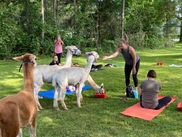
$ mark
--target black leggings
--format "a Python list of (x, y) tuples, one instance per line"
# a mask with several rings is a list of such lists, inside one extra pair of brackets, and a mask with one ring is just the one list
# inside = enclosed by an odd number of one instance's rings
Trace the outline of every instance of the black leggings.
[(58, 63), (61, 64), (61, 61), (62, 53), (56, 53), (56, 54), (58, 58)]
[(155, 109), (157, 110), (168, 104), (171, 100), (171, 97), (169, 96), (167, 96), (158, 100), (159, 104), (158, 105)]
[[(154, 109), (157, 110), (163, 107), (168, 104), (171, 100), (171, 97), (169, 96), (165, 96), (167, 97), (164, 97), (158, 100), (158, 106)], [(142, 102), (142, 96), (140, 96), (140, 106), (143, 107)]]
[[(124, 68), (125, 76), (125, 81), (126, 87), (130, 85), (130, 76), (133, 66), (131, 65), (129, 65), (125, 63), (125, 70)], [(132, 74), (133, 79), (135, 87), (139, 86), (138, 85), (138, 80), (137, 76), (140, 64), (140, 58), (136, 64), (136, 73), (134, 75)]]

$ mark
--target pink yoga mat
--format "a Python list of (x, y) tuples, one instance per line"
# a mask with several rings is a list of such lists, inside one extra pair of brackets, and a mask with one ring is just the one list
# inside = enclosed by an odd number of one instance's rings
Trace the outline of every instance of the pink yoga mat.
[[(149, 121), (150, 121), (155, 117), (161, 113), (164, 109), (166, 107), (171, 103), (175, 101), (175, 98), (171, 98), (173, 99), (165, 106), (158, 110), (150, 109), (142, 108), (140, 105), (140, 103), (138, 103), (126, 109), (122, 112), (119, 112), (124, 115), (138, 118), (143, 119)], [(161, 98), (163, 97), (158, 97)]]

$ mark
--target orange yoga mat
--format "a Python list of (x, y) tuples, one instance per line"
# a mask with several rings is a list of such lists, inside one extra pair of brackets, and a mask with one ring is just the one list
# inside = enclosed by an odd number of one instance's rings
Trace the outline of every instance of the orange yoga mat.
[[(155, 117), (161, 113), (164, 109), (166, 107), (171, 103), (175, 101), (176, 98), (172, 98), (172, 100), (165, 106), (158, 110), (150, 109), (142, 108), (140, 105), (140, 103), (138, 103), (126, 109), (122, 112), (119, 112), (122, 114), (127, 116), (134, 117), (142, 119), (149, 121), (150, 121)], [(159, 97), (159, 99), (161, 98), (163, 97)]]

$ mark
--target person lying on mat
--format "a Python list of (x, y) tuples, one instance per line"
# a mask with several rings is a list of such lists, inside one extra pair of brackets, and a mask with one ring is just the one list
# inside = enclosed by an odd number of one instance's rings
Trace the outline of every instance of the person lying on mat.
[(147, 78), (149, 79), (142, 81), (142, 82), (140, 86), (140, 103), (141, 107), (146, 108), (152, 109), (156, 109), (156, 110), (161, 108), (167, 104), (171, 101), (171, 97), (169, 96), (163, 97), (163, 98), (158, 100), (158, 94), (160, 91), (160, 84), (155, 80), (156, 78), (156, 72), (153, 70), (149, 70), (148, 75), (147, 73)]
[(101, 69), (103, 65), (101, 64), (97, 64), (96, 61), (94, 61), (91, 68), (91, 71), (94, 71), (101, 70)]

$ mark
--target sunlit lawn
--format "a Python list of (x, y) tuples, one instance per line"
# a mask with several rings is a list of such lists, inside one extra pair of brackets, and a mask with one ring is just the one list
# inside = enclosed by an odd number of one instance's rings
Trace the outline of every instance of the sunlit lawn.
[[(142, 137), (178, 137), (182, 137), (182, 113), (177, 110), (176, 106), (178, 102), (182, 101), (182, 90), (181, 86), (182, 82), (182, 68), (169, 67), (170, 64), (182, 65), (182, 45), (178, 45), (174, 48), (170, 48), (150, 50), (149, 49), (137, 51), (141, 58), (141, 64), (138, 77), (139, 79), (139, 83), (146, 78), (146, 74), (149, 69), (155, 69), (158, 75), (157, 79), (161, 82), (162, 86), (160, 95), (168, 95), (177, 97), (177, 100), (168, 107), (158, 116), (150, 122), (135, 118), (127, 117), (119, 114), (125, 109), (139, 101), (135, 99), (129, 99), (126, 101), (121, 101), (119, 97), (124, 96), (125, 88), (123, 67), (124, 69), (124, 63), (122, 57), (106, 61), (99, 60), (96, 62), (104, 64), (111, 63), (115, 64), (118, 67), (112, 68), (103, 68), (103, 70), (95, 72), (91, 72), (91, 75), (98, 84), (104, 83), (108, 98), (106, 99), (98, 99), (93, 97), (94, 91), (92, 90), (83, 92), (83, 97), (82, 108), (78, 108), (76, 104), (76, 96), (72, 95), (66, 96), (65, 102), (70, 110), (66, 111), (52, 111), (52, 100), (41, 99), (41, 103), (45, 109), (38, 113), (37, 124), (37, 136), (40, 137)], [(20, 63), (13, 61), (8, 61), (0, 60), (0, 98), (18, 92), (22, 87), (22, 72), (18, 72)], [(73, 62), (81, 64), (83, 67), (86, 62), (85, 57), (73, 57)], [(39, 57), (38, 64), (48, 64), (52, 60), (47, 57)], [(160, 60), (166, 62), (163, 67), (156, 66), (156, 62)], [(52, 85), (45, 85), (41, 90), (52, 89)], [(28, 137), (28, 129), (24, 129), (24, 136)]]

